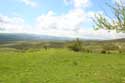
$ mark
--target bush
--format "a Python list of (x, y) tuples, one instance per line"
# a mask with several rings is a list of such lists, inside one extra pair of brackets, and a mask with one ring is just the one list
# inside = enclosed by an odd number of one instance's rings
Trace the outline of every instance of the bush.
[(43, 47), (46, 51), (49, 47), (49, 44), (45, 44), (44, 46), (43, 44)]
[(121, 55), (122, 51), (121, 50), (118, 51)]
[(78, 39), (77, 39), (71, 43), (70, 44), (69, 46), (68, 44), (68, 48), (76, 52), (82, 51), (82, 42)]
[(102, 54), (106, 54), (106, 50), (102, 50), (101, 52)]

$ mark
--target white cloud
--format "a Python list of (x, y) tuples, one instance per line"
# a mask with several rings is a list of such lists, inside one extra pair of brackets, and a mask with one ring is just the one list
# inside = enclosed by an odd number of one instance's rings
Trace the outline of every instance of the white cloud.
[(32, 0), (22, 0), (22, 2), (26, 5), (33, 7), (37, 7), (38, 5), (39, 4)]
[(108, 32), (108, 31), (103, 29), (99, 30), (95, 31), (97, 30), (89, 29), (81, 29), (79, 32), (79, 36), (82, 38), (95, 39), (114, 39), (121, 38), (125, 38), (125, 33), (117, 33), (116, 31), (112, 31)]
[(64, 0), (65, 4), (72, 4), (74, 8), (84, 8), (90, 6), (91, 4), (90, 0)]
[(42, 15), (37, 18), (37, 27), (40, 29), (38, 30), (42, 32), (39, 33), (44, 33), (53, 35), (58, 36), (58, 35), (61, 36), (67, 36), (65, 35), (69, 36), (72, 36), (73, 34), (74, 33), (75, 33), (77, 29), (76, 27), (80, 25), (82, 20), (84, 19), (80, 18), (82, 19), (77, 18), (80, 16), (77, 16), (78, 14), (78, 11), (77, 14), (75, 13), (73, 13), (69, 12), (68, 14), (59, 16), (47, 13), (49, 14), (45, 15)]
[(1, 31), (0, 32), (7, 32), (11, 33), (9, 32), (16, 33), (23, 33), (29, 31), (27, 30), (29, 27), (29, 25), (25, 24), (24, 19), (20, 17), (10, 17), (2, 15), (0, 15), (0, 30), (3, 30)]
[(81, 24), (85, 21), (86, 21), (86, 14), (81, 10), (75, 10), (71, 11), (66, 14), (57, 16), (58, 15), (53, 15), (55, 14), (51, 12), (53, 11), (49, 11), (47, 15), (42, 15), (37, 18), (38, 27), (49, 30), (51, 29), (62, 30), (74, 30), (80, 27)]

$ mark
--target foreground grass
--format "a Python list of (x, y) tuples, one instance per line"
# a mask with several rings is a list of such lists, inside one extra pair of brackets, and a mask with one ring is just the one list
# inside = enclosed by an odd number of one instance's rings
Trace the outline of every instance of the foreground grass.
[(5, 51), (5, 50), (0, 52), (0, 83), (125, 83), (125, 58), (124, 54), (110, 54), (106, 55), (102, 54), (93, 54), (81, 53), (77, 53), (64, 49), (50, 49), (48, 50), (32, 51), (28, 51), (24, 53), (19, 52)]

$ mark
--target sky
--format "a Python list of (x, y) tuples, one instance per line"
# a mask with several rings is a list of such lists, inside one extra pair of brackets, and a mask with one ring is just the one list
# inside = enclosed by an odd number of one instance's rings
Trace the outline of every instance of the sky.
[[(117, 33), (114, 31), (109, 32), (105, 30), (101, 29), (96, 31), (93, 27), (94, 23), (93, 23), (91, 18), (96, 14), (98, 13), (102, 13), (106, 12), (104, 10), (108, 10), (106, 11), (109, 15), (111, 15), (111, 11), (110, 10), (106, 5), (105, 3), (107, 2), (111, 4), (112, 4), (116, 1), (120, 1), (118, 0), (0, 0), (0, 33), (24, 33), (33, 34), (48, 35), (62, 37), (82, 38), (93, 39), (110, 39), (121, 38), (125, 37), (125, 33)], [(125, 0), (122, 0), (123, 3), (125, 3)]]

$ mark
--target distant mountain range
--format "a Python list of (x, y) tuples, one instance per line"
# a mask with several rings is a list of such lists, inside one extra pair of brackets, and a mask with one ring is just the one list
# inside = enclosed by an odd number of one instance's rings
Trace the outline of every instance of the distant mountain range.
[[(37, 40), (50, 41), (62, 41), (69, 40), (73, 40), (73, 38), (63, 37), (51, 36), (47, 35), (43, 35), (29, 34), (23, 34), (19, 33), (21, 34), (17, 33), (0, 33), (0, 41), (28, 41)], [(125, 38), (123, 38), (119, 39), (107, 40), (104, 41), (116, 41), (125, 42)], [(83, 39), (81, 40), (90, 41), (99, 41), (97, 40), (93, 40), (95, 39), (91, 40), (93, 39)]]
[(33, 40), (69, 40), (72, 38), (62, 37), (50, 36), (46, 35), (42, 35), (30, 34), (23, 34), (9, 33), (0, 33), (0, 41), (26, 41), (30, 40), (28, 41)]

